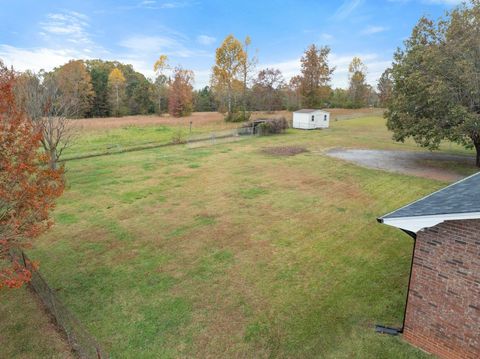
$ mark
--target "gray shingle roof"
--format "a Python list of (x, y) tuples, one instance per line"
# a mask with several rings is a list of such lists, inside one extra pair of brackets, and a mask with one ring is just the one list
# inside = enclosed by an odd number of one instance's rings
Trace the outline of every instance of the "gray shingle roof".
[(301, 109), (293, 112), (298, 113), (310, 113), (318, 111), (323, 111), (319, 109)]
[(427, 196), (401, 208), (382, 217), (380, 219), (410, 217), (449, 214), (468, 213), (480, 212), (480, 171), (478, 173), (459, 181)]

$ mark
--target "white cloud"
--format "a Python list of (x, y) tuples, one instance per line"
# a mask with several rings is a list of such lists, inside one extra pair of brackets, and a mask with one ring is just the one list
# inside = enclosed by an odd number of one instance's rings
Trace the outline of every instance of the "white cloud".
[(198, 89), (211, 85), (210, 84), (211, 69), (203, 69), (201, 70), (196, 70), (194, 71), (195, 77), (195, 87)]
[(57, 43), (64, 41), (76, 44), (82, 44), (83, 46), (92, 44), (91, 38), (87, 30), (89, 26), (89, 19), (87, 15), (72, 11), (67, 11), (59, 13), (51, 13), (47, 15), (45, 20), (40, 23), (40, 27), (42, 30), (40, 34), (48, 41), (54, 41)]
[(188, 6), (190, 4), (187, 2), (168, 2), (161, 4), (160, 7), (163, 8), (169, 9), (176, 8), (180, 8)]
[(325, 41), (328, 41), (333, 40), (334, 36), (332, 34), (326, 33), (322, 33), (320, 36), (321, 39)]
[(210, 45), (216, 42), (216, 39), (217, 38), (206, 35), (201, 35), (197, 36), (197, 42), (203, 45)]
[[(49, 71), (56, 67), (60, 66), (73, 59), (84, 59), (101, 58), (105, 60), (115, 60), (132, 65), (138, 71), (151, 78), (155, 77), (152, 66), (160, 54), (166, 54), (174, 58), (211, 57), (212, 53), (199, 49), (192, 48), (189, 44), (191, 40), (183, 34), (167, 28), (162, 28), (163, 36), (153, 36), (139, 35), (126, 38), (119, 42), (121, 49), (114, 52), (108, 51), (93, 41), (89, 31), (89, 18), (82, 14), (69, 11), (55, 13), (51, 13), (38, 25), (40, 29), (39, 33), (43, 40), (40, 46), (22, 48), (0, 43), (0, 57), (6, 65), (12, 66), (19, 71), (32, 70), (36, 72), (42, 69)], [(208, 85), (210, 70), (201, 70), (196, 73), (199, 85)], [(211, 42), (212, 37), (201, 39), (205, 42)], [(146, 0), (146, 5), (153, 0)], [(179, 63), (175, 59), (173, 64)]]
[(124, 10), (134, 9), (139, 8), (145, 8), (153, 10), (166, 9), (171, 9), (187, 7), (188, 6), (192, 4), (188, 1), (172, 1), (162, 2), (154, 0), (144, 0), (137, 4), (132, 6), (121, 6), (120, 8)]
[(383, 32), (387, 30), (387, 28), (382, 26), (376, 26), (370, 25), (363, 29), (361, 33), (365, 35), (370, 35)]
[(93, 53), (97, 57), (108, 55), (108, 52), (102, 47), (94, 43), (89, 32), (89, 17), (81, 13), (67, 10), (62, 12), (50, 13), (37, 25), (41, 29), (38, 33), (43, 40), (40, 46), (22, 48), (0, 43), (0, 57), (8, 64), (12, 66), (17, 70), (22, 71), (29, 69), (35, 71), (42, 69), (48, 71), (73, 59), (89, 59), (93, 57)]
[(288, 80), (296, 75), (300, 74), (300, 58), (296, 59), (294, 59), (275, 63), (265, 64), (261, 64), (258, 66), (259, 70), (267, 68), (272, 68), (280, 70), (285, 78)]
[[(152, 36), (138, 35), (126, 38), (118, 44), (126, 49), (124, 53), (116, 53), (114, 59), (124, 63), (132, 64), (134, 69), (153, 79), (155, 75), (152, 68), (153, 64), (160, 54), (164, 54), (170, 57), (184, 58), (211, 57), (212, 53), (188, 47), (187, 48), (188, 38), (181, 34), (173, 31), (164, 30), (170, 35), (156, 36)], [(209, 70), (197, 69), (193, 68), (195, 75), (195, 87), (202, 87), (209, 84)], [(171, 71), (167, 71), (167, 75), (171, 75)], [(179, 62), (175, 61), (171, 65)]]
[(122, 40), (119, 44), (123, 47), (128, 48), (128, 49), (140, 52), (160, 52), (164, 51), (168, 48), (176, 47), (178, 42), (172, 38), (161, 36), (133, 36)]
[(0, 44), (0, 58), (9, 66), (13, 66), (15, 70), (21, 71), (30, 70), (37, 72), (42, 69), (49, 71), (56, 67), (61, 65), (73, 59), (87, 59), (91, 57), (85, 52), (68, 49), (58, 50), (47, 48), (19, 48), (7, 45)]
[(341, 20), (346, 18), (352, 14), (354, 10), (360, 6), (363, 2), (363, 0), (345, 0), (342, 4), (337, 10), (334, 15), (335, 18)]
[(203, 50), (197, 50), (188, 48), (185, 44), (185, 40), (179, 36), (152, 36), (138, 35), (136, 36), (132, 36), (120, 41), (119, 45), (129, 50), (135, 56), (145, 56), (145, 54), (164, 54), (183, 58), (187, 58), (195, 56), (212, 56)]

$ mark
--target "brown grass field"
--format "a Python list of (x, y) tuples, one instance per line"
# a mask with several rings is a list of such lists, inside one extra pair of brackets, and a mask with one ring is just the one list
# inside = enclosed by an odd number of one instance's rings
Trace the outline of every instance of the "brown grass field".
[(118, 117), (98, 118), (88, 118), (75, 120), (71, 122), (75, 127), (87, 130), (96, 130), (121, 128), (127, 126), (156, 126), (160, 125), (171, 126), (183, 126), (189, 124), (190, 121), (194, 122), (196, 126), (211, 126), (220, 125), (225, 128), (228, 124), (224, 122), (222, 114), (215, 112), (197, 112), (189, 116), (180, 118), (175, 118), (168, 115), (159, 116), (153, 115), (142, 115)]
[[(171, 126), (188, 126), (191, 120), (197, 127), (203, 127), (223, 129), (238, 127), (238, 123), (227, 123), (223, 120), (224, 116), (220, 113), (216, 112), (195, 112), (189, 116), (177, 118), (166, 115), (159, 116), (155, 115), (142, 115), (119, 117), (97, 118), (91, 118), (79, 119), (72, 121), (72, 125), (83, 130), (107, 130), (125, 127), (126, 126), (156, 126), (160, 125)], [(331, 114), (333, 120), (337, 119), (356, 118), (364, 116), (377, 116), (383, 114), (383, 109), (373, 108), (363, 108), (361, 109), (327, 109)], [(274, 113), (262, 112), (256, 112), (252, 113), (252, 119), (263, 117), (272, 117), (285, 116), (288, 120), (292, 120), (292, 113), (288, 111), (278, 111)]]

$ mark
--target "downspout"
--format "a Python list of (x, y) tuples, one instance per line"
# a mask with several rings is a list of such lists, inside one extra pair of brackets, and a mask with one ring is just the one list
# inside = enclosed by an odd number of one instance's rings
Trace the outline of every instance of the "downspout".
[[(406, 313), (408, 305), (409, 294), (410, 290), (411, 280), (413, 269), (413, 265), (416, 246), (416, 233), (407, 230), (401, 229), (404, 232), (409, 235), (413, 239), (414, 243), (411, 258), (409, 278), (408, 282), (406, 298), (405, 302), (403, 319), (401, 328), (396, 328), (388, 327), (381, 325), (375, 325), (375, 332), (383, 334), (396, 335), (401, 334), (404, 332), (406, 316)], [(383, 218), (377, 218), (378, 223), (383, 223)]]

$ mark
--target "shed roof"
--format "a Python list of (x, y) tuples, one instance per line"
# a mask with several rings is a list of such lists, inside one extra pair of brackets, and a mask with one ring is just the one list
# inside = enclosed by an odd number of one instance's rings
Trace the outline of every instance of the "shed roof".
[(301, 109), (299, 110), (293, 112), (296, 113), (305, 113), (322, 112), (327, 112), (319, 109)]
[(416, 232), (417, 230), (435, 225), (446, 220), (450, 220), (476, 218), (480, 218), (480, 172), (475, 174), (448, 186), (427, 196), (379, 218), (378, 221), (383, 223), (392, 225), (396, 227)]

